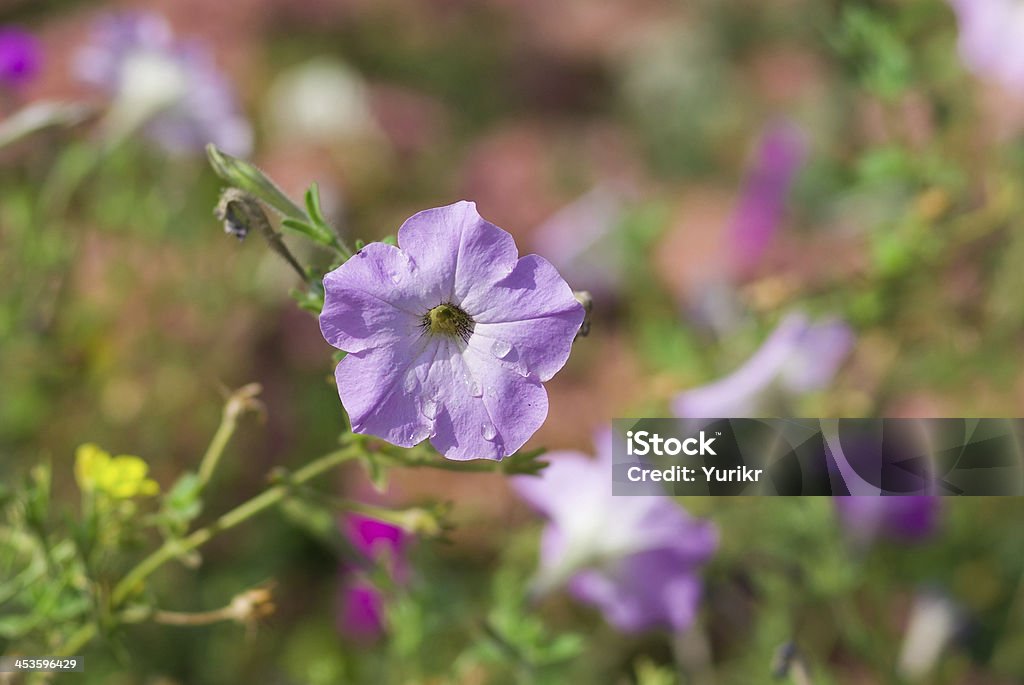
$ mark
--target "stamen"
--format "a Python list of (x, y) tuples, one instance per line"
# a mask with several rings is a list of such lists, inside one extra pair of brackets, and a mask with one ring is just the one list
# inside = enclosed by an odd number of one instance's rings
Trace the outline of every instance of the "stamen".
[(424, 331), (434, 335), (443, 335), (449, 337), (457, 337), (467, 342), (473, 330), (474, 321), (467, 313), (452, 303), (443, 303), (428, 311), (422, 318), (421, 327)]

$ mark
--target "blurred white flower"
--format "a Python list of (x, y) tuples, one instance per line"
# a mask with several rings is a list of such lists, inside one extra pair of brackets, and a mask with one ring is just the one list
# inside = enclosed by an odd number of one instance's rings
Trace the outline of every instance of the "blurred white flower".
[(285, 71), (276, 77), (267, 95), (266, 114), (269, 132), (276, 138), (288, 140), (297, 139), (313, 143), (331, 143), (380, 135), (380, 130), (372, 112), (367, 87), (358, 72), (338, 61), (326, 58), (316, 58)]

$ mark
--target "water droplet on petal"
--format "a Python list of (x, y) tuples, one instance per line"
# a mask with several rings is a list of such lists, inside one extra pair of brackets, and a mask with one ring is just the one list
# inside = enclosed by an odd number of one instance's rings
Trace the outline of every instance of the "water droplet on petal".
[(483, 393), (482, 387), (476, 380), (471, 377), (467, 377), (466, 380), (467, 386), (469, 393), (472, 397), (481, 397)]
[(421, 409), (424, 416), (432, 420), (437, 416), (439, 408), (438, 403), (432, 399), (428, 399), (423, 402)]
[(489, 441), (493, 441), (497, 437), (497, 432), (495, 426), (491, 423), (485, 421), (482, 425), (482, 431), (481, 431), (483, 438)]
[(405, 425), (400, 432), (400, 437), (402, 442), (414, 445), (419, 443), (426, 439), (431, 433), (431, 427), (422, 425)]
[(401, 274), (397, 272), (391, 274), (391, 281), (395, 284), (399, 284), (401, 280)]
[(512, 350), (512, 346), (508, 342), (501, 340), (495, 340), (491, 347), (491, 351), (494, 356), (500, 359), (504, 358), (510, 354)]

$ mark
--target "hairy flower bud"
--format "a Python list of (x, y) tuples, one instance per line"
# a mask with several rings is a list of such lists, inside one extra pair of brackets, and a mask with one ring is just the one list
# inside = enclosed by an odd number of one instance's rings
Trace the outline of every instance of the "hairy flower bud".
[(271, 180), (252, 164), (223, 152), (211, 143), (206, 148), (211, 166), (217, 175), (231, 186), (264, 202), (285, 216), (307, 221), (306, 213), (286, 196)]

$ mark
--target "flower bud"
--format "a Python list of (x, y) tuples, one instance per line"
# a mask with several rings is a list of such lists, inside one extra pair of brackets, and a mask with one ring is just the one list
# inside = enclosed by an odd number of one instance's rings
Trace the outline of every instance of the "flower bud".
[(249, 233), (254, 228), (260, 231), (272, 231), (269, 221), (258, 201), (246, 192), (233, 188), (229, 188), (223, 191), (220, 199), (214, 211), (215, 216), (224, 223), (224, 231), (242, 241)]
[(593, 307), (593, 299), (589, 291), (583, 290), (573, 291), (574, 298), (583, 306), (585, 313), (584, 319), (580, 327), (576, 337), (585, 337), (589, 335), (591, 324), (591, 315)]
[(210, 164), (217, 175), (231, 186), (245, 192), (272, 207), (284, 216), (306, 221), (306, 213), (287, 197), (271, 180), (252, 164), (223, 152), (211, 143), (206, 148)]

